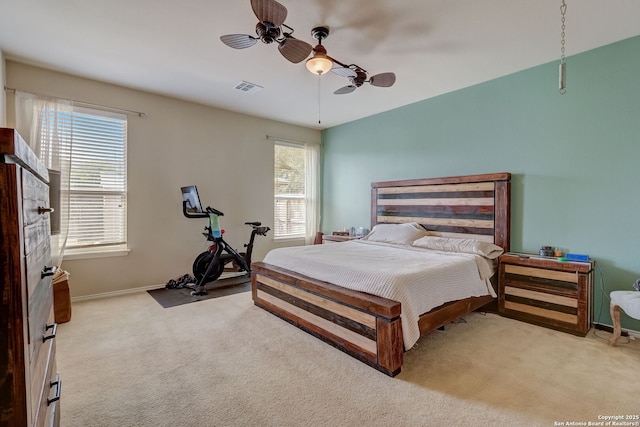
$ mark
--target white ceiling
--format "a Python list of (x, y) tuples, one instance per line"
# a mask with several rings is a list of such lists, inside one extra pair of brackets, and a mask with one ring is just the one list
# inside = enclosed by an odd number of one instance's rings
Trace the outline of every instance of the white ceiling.
[[(318, 129), (327, 128), (559, 59), (560, 49), (560, 0), (279, 0), (289, 10), (285, 23), (295, 29), (294, 36), (315, 46), (310, 30), (317, 25), (329, 26), (332, 32), (323, 43), (329, 55), (347, 64), (355, 63), (367, 70), (370, 75), (391, 71), (396, 73), (397, 81), (392, 88), (380, 88), (366, 84), (351, 94), (334, 95), (333, 91), (350, 83), (347, 79), (331, 73), (319, 77), (306, 70), (304, 63), (293, 64), (281, 57), (276, 45), (259, 43), (247, 49), (236, 50), (226, 46), (218, 39), (223, 34), (242, 33), (255, 35), (256, 18), (247, 0), (0, 0), (0, 48), (6, 58), (76, 75), (244, 113)], [(568, 56), (640, 34), (640, 0), (566, 0), (566, 52)], [(233, 88), (243, 80), (265, 87), (257, 94), (245, 94)], [(567, 60), (569, 91), (571, 66)]]

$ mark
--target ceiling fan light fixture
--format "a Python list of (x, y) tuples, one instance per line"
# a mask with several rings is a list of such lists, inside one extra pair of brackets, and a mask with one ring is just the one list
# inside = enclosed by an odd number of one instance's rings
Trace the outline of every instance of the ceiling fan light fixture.
[(326, 73), (332, 69), (333, 65), (333, 61), (327, 57), (325, 53), (318, 52), (316, 51), (312, 57), (306, 61), (306, 67), (311, 73), (321, 75)]
[(312, 36), (318, 40), (318, 45), (313, 48), (313, 56), (306, 61), (306, 67), (311, 73), (321, 75), (326, 73), (333, 68), (333, 60), (329, 57), (328, 57), (326, 49), (322, 45), (322, 39), (328, 38), (329, 31), (328, 27), (314, 27), (311, 32)]

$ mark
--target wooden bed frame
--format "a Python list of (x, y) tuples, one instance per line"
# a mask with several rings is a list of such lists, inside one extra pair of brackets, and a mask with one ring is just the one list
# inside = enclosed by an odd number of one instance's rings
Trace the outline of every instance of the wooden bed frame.
[[(401, 304), (392, 300), (348, 289), (308, 277), (299, 273), (260, 262), (252, 263), (252, 296), (255, 304), (350, 355), (390, 376), (396, 376), (401, 371), (404, 350), (400, 318)], [(371, 224), (416, 222), (443, 236), (474, 238), (493, 242), (508, 251), (510, 239), (510, 173), (474, 175), (371, 183)], [(491, 296), (469, 298), (444, 304), (420, 316), (419, 331), (424, 335), (468, 313), (495, 301)]]

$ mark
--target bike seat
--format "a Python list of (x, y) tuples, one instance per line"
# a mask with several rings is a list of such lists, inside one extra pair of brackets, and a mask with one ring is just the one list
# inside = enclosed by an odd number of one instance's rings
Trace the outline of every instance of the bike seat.
[(245, 222), (246, 225), (250, 225), (256, 227), (260, 226), (261, 224), (261, 222)]

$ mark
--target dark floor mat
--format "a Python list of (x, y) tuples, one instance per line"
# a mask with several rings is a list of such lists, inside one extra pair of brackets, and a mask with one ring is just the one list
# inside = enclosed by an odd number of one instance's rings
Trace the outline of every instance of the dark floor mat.
[(170, 289), (163, 288), (146, 291), (163, 307), (167, 308), (190, 303), (233, 294), (250, 291), (251, 287), (251, 280), (250, 276), (240, 276), (220, 279), (205, 286), (207, 293), (206, 295), (194, 296), (191, 295), (191, 289), (184, 288)]

